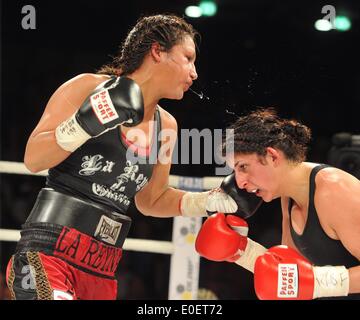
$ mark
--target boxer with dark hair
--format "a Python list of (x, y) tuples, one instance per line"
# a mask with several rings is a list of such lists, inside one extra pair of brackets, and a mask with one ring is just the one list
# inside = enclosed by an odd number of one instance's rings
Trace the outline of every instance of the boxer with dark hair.
[(248, 226), (245, 220), (232, 215), (225, 216), (221, 213), (213, 215), (206, 220), (199, 233), (196, 242), (196, 250), (203, 256), (211, 260), (234, 262), (253, 272), (256, 294), (261, 299), (310, 299), (334, 297), (341, 299), (360, 299), (360, 181), (355, 177), (337, 168), (304, 161), (311, 136), (310, 129), (295, 120), (289, 120), (278, 117), (272, 108), (254, 111), (246, 116), (241, 117), (230, 127), (235, 130), (233, 139), (224, 141), (224, 150), (228, 143), (233, 144), (235, 154), (227, 155), (227, 163), (234, 169), (236, 182), (239, 188), (255, 194), (266, 202), (281, 198), (283, 219), (282, 230), (282, 245), (267, 249), (247, 237)]
[[(117, 285), (115, 274), (122, 255), (122, 247), (132, 222), (127, 210), (133, 202), (143, 214), (156, 217), (191, 216), (206, 216), (208, 212), (241, 212), (242, 205), (248, 214), (257, 209), (246, 202), (250, 195), (242, 191), (228, 195), (220, 189), (202, 193), (187, 192), (169, 187), (169, 176), (172, 154), (177, 134), (177, 124), (174, 118), (157, 104), (160, 99), (181, 99), (197, 77), (195, 65), (196, 53), (195, 43), (197, 32), (184, 19), (171, 15), (155, 15), (141, 18), (129, 33), (113, 62), (101, 68), (98, 74), (82, 74), (61, 85), (51, 97), (37, 126), (28, 140), (24, 161), (27, 168), (33, 172), (49, 169), (46, 187), (40, 191), (35, 205), (22, 229), (20, 241), (7, 269), (7, 282), (14, 299), (116, 299)], [(164, 131), (173, 133), (175, 139), (162, 135)], [(226, 189), (232, 190), (231, 182), (223, 182)]]

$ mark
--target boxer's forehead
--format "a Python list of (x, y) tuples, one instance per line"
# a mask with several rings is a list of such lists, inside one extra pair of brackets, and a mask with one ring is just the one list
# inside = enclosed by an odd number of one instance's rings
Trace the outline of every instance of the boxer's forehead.
[(234, 154), (230, 154), (226, 156), (226, 162), (228, 166), (234, 170), (238, 165), (247, 164), (254, 162), (258, 160), (258, 158), (256, 154), (244, 154), (236, 153)]

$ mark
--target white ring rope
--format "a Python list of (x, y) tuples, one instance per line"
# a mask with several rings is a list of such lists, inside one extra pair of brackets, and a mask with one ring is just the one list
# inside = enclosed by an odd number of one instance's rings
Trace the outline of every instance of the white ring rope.
[[(167, 254), (172, 254), (174, 251), (174, 247), (172, 243), (173, 242), (151, 240), (135, 239), (127, 238), (123, 246), (123, 250), (133, 251), (150, 252), (154, 253)], [(0, 241), (4, 241), (15, 242), (20, 240), (20, 230), (0, 229)]]
[[(127, 238), (123, 246), (124, 250), (156, 253), (165, 254), (172, 254), (174, 251), (174, 246), (172, 242), (166, 241), (159, 241)], [(37, 173), (33, 173), (28, 170), (23, 163), (6, 161), (0, 161), (0, 173), (29, 175), (42, 176), (47, 176), (47, 170)], [(20, 238), (20, 230), (0, 229), (0, 241), (10, 241), (17, 242)], [(203, 177), (202, 180), (204, 189), (207, 190), (221, 186), (222, 177)], [(176, 188), (179, 184), (180, 179), (187, 179), (183, 177), (171, 175), (169, 179), (169, 185)]]
[[(24, 163), (18, 162), (4, 161), (0, 161), (0, 173), (17, 174), (25, 175), (46, 176), (47, 174), (47, 170), (42, 171), (38, 173), (32, 173), (25, 167)], [(204, 190), (208, 190), (219, 187), (223, 178), (219, 177), (202, 177), (203, 187)], [(174, 175), (170, 175), (169, 180), (169, 185), (176, 188), (179, 184), (179, 180), (184, 177)]]

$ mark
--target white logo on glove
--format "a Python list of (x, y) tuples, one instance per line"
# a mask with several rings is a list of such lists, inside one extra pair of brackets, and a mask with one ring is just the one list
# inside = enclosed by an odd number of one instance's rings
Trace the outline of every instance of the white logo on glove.
[(109, 94), (108, 90), (104, 90), (92, 95), (90, 99), (93, 110), (97, 116), (101, 124), (105, 124), (119, 118), (119, 116), (113, 104)]
[(280, 298), (296, 298), (298, 295), (298, 269), (296, 264), (279, 264), (278, 267), (278, 289), (277, 296)]

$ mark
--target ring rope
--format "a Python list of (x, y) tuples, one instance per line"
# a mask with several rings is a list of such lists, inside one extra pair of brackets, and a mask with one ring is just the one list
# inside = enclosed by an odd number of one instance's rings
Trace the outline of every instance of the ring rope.
[[(124, 243), (123, 248), (125, 250), (132, 251), (149, 252), (163, 254), (172, 254), (174, 251), (174, 247), (172, 243), (173, 242), (165, 241), (148, 240), (127, 238)], [(20, 230), (4, 229), (0, 229), (0, 241), (17, 242), (20, 238)]]
[[(144, 252), (150, 252), (162, 254), (173, 254), (174, 250), (174, 246), (172, 242), (166, 241), (147, 240), (127, 238), (123, 246), (124, 250)], [(42, 176), (47, 176), (47, 170), (36, 173), (31, 173), (25, 166), (23, 162), (0, 161), (0, 173)], [(17, 242), (20, 238), (20, 230), (0, 229), (0, 241), (8, 241)], [(221, 183), (222, 179), (221, 177), (206, 177), (202, 178), (203, 183), (203, 188), (207, 190), (218, 187)], [(169, 185), (173, 187), (178, 187), (180, 179), (186, 179), (186, 177), (177, 176), (171, 175), (169, 178)]]
[[(48, 172), (47, 170), (42, 171), (37, 173), (33, 173), (27, 169), (23, 162), (0, 161), (0, 173), (28, 175), (43, 176), (47, 176)], [(221, 177), (202, 177), (201, 179), (203, 183), (203, 189), (208, 190), (219, 187), (223, 178)], [(173, 175), (169, 175), (169, 186), (174, 187), (179, 187), (179, 179), (187, 179), (184, 177)]]

